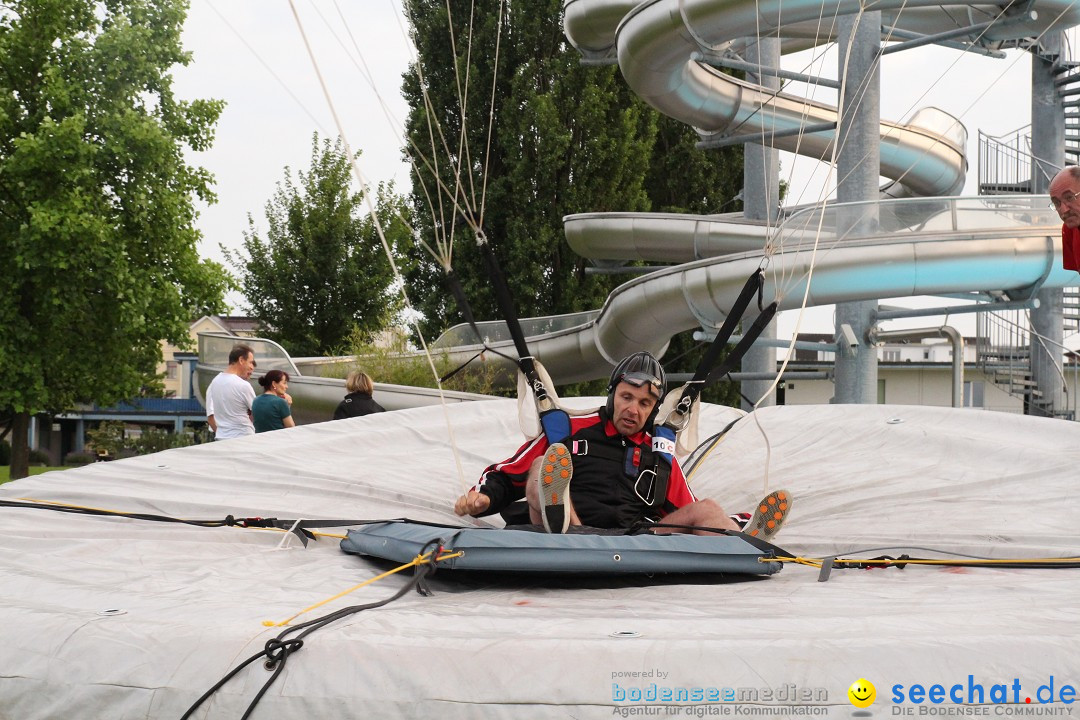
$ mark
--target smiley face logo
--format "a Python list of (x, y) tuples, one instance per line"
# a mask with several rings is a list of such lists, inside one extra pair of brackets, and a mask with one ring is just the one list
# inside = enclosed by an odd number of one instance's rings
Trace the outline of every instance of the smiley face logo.
[(861, 677), (849, 687), (848, 692), (849, 701), (857, 708), (866, 708), (870, 706), (876, 698), (876, 688), (872, 683)]

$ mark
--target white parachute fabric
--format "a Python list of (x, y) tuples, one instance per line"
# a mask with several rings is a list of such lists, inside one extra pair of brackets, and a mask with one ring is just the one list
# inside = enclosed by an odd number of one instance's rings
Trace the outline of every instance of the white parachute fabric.
[[(526, 439), (532, 439), (540, 436), (543, 432), (540, 422), (536, 396), (524, 374), (519, 370), (517, 374), (517, 402), (519, 426)], [(580, 398), (576, 398), (569, 404), (561, 402), (549, 373), (539, 361), (534, 360), (534, 367), (538, 377), (544, 386), (547, 397), (553, 406), (563, 410), (572, 416), (589, 415), (604, 403), (590, 404), (586, 407), (582, 406)]]

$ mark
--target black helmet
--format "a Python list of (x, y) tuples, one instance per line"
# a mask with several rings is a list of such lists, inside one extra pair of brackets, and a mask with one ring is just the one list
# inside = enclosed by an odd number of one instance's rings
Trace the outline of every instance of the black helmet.
[[(656, 358), (650, 353), (646, 351), (641, 351), (627, 356), (618, 363), (611, 374), (608, 385), (607, 412), (609, 416), (613, 416), (614, 390), (620, 382), (626, 382), (636, 387), (647, 386), (652, 394), (657, 398), (657, 408), (663, 396), (666, 379), (664, 369)], [(646, 426), (651, 426), (652, 416)]]

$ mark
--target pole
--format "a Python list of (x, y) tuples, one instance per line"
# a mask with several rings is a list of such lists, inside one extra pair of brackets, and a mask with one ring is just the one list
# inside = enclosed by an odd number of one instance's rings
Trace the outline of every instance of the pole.
[[(840, 203), (867, 201), (877, 199), (880, 174), (880, 70), (879, 61), (881, 12), (876, 11), (844, 16), (839, 20), (839, 72), (845, 83), (837, 139), (841, 144), (837, 155), (837, 198)], [(877, 352), (870, 338), (877, 306), (877, 301), (839, 303), (836, 308), (836, 333), (842, 341), (836, 357), (835, 403), (853, 403), (872, 404), (878, 401)], [(838, 219), (840, 232), (874, 233), (878, 225), (877, 207), (873, 204), (842, 212)], [(853, 347), (844, 338), (852, 334), (857, 342)]]
[[(1065, 129), (1063, 100), (1055, 87), (1053, 70), (1064, 49), (1064, 31), (1048, 33), (1041, 42), (1041, 52), (1032, 52), (1032, 123), (1031, 138), (1033, 159), (1032, 193), (1043, 194), (1048, 192), (1049, 183), (1059, 168), (1050, 163), (1063, 163), (1065, 154)], [(1025, 412), (1035, 415), (1054, 416), (1055, 412), (1065, 408), (1062, 368), (1063, 310), (1063, 289), (1042, 289), (1037, 295), (1040, 304), (1030, 314), (1032, 331), (1030, 339), (1031, 377), (1039, 394), (1025, 404)]]
[[(779, 215), (779, 151), (756, 143), (747, 143), (744, 147), (744, 174), (743, 195), (744, 217), (776, 225)], [(763, 378), (741, 380), (742, 410), (751, 411), (752, 403), (761, 399), (760, 406), (775, 406), (775, 392), (764, 397), (771, 387), (777, 364), (777, 350), (765, 342), (758, 342), (747, 351), (741, 362), (742, 372)], [(763, 37), (750, 41), (746, 58), (749, 64), (772, 68), (780, 68), (780, 39)], [(759, 341), (776, 340), (776, 322), (774, 318), (759, 336)], [(780, 85), (779, 77), (763, 74), (757, 81), (766, 88), (778, 89)]]

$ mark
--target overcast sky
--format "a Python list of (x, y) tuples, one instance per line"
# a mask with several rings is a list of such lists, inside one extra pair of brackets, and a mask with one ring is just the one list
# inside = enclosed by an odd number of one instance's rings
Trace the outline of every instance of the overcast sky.
[[(219, 246), (239, 248), (250, 212), (261, 231), (266, 229), (263, 207), (284, 175), (284, 168), (308, 169), (313, 132), (329, 138), (338, 134), (287, 0), (192, 0), (184, 35), (185, 47), (194, 53), (194, 63), (176, 74), (176, 90), (181, 97), (212, 97), (228, 102), (219, 124), (214, 149), (192, 158), (215, 175), (219, 203), (203, 209), (199, 224), (204, 234), (203, 255), (224, 262)], [(354, 150), (360, 151), (360, 169), (372, 181), (396, 180), (399, 189), (406, 189), (409, 174), (400, 154), (400, 129), (407, 110), (399, 92), (401, 76), (412, 56), (397, 0), (295, 0), (300, 17)], [(881, 117), (902, 122), (920, 107), (934, 105), (960, 118), (967, 127), (969, 166), (966, 194), (975, 194), (978, 129), (997, 136), (1027, 124), (1030, 116), (1030, 61), (1026, 54), (1012, 51), (1004, 61), (962, 53), (952, 50), (930, 47), (885, 56), (882, 68)], [(808, 203), (824, 197), (825, 165), (783, 154), (781, 176), (791, 181), (790, 199)], [(802, 331), (831, 332), (831, 308), (813, 311)], [(807, 72), (813, 52), (784, 57), (784, 68)], [(836, 78), (836, 55), (828, 52), (814, 70)], [(780, 325), (782, 335), (794, 325), (793, 313), (786, 313)], [(819, 88), (816, 99), (834, 103), (836, 93)], [(233, 296), (234, 311), (240, 312), (241, 297)], [(905, 326), (928, 324), (927, 320), (914, 320)]]
[[(218, 203), (203, 209), (199, 224), (205, 237), (202, 249), (204, 256), (223, 261), (218, 245), (240, 248), (250, 212), (261, 231), (266, 229), (264, 207), (289, 166), (292, 171), (309, 169), (313, 132), (325, 138), (339, 134), (287, 0), (193, 0), (184, 33), (184, 46), (194, 54), (193, 64), (176, 72), (175, 86), (180, 96), (224, 99), (227, 104), (219, 122), (214, 147), (209, 152), (193, 154), (192, 159), (215, 174)], [(360, 169), (372, 182), (395, 180), (402, 189), (408, 185), (408, 169), (401, 159), (400, 131), (407, 109), (398, 89), (411, 54), (397, 0), (339, 2), (296, 0), (297, 11), (353, 150), (360, 152)]]

